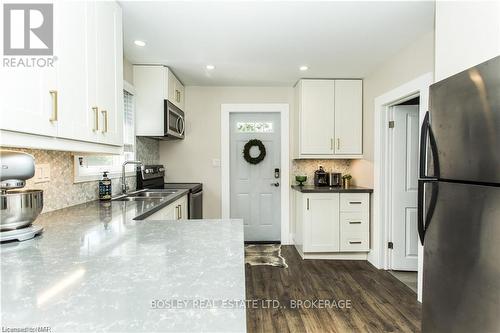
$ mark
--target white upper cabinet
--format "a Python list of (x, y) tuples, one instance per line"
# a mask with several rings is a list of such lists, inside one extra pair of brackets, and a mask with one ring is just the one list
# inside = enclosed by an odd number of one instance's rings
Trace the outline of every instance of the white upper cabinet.
[(296, 143), (295, 152), (295, 158), (362, 158), (362, 81), (357, 79), (347, 80), (326, 80), (304, 79), (299, 81), (296, 87), (296, 99), (298, 110), (298, 114), (296, 118), (296, 127), (299, 133), (299, 138)]
[(122, 16), (121, 9), (115, 2), (103, 1), (97, 1), (95, 7), (95, 25), (97, 29), (95, 48), (97, 63), (95, 68), (96, 72), (96, 79), (95, 83), (91, 82), (97, 88), (97, 96), (96, 103), (91, 103), (98, 106), (100, 119), (99, 130), (101, 134), (101, 142), (108, 144), (119, 145), (123, 144), (123, 56)]
[(177, 77), (173, 74), (171, 70), (167, 70), (166, 75), (167, 73), (168, 91), (168, 95), (167, 99), (180, 109), (184, 111), (184, 87)]
[(136, 135), (141, 136), (164, 136), (164, 100), (168, 97), (170, 85), (166, 84), (167, 77), (167, 68), (163, 66), (150, 65), (134, 65), (133, 69), (135, 90), (136, 112)]
[[(58, 127), (58, 112), (56, 85), (56, 74), (54, 69), (41, 69), (37, 70), (29, 68), (3, 68), (0, 77), (0, 129), (5, 130), (48, 136), (56, 136)], [(5, 145), (5, 143), (2, 135), (2, 145)]]
[(300, 150), (301, 154), (321, 155), (333, 155), (333, 150), (332, 141), (334, 137), (334, 109), (335, 105), (334, 80), (301, 80), (298, 85), (300, 115)]
[(164, 100), (168, 100), (180, 109), (184, 110), (184, 88), (180, 82), (168, 67), (161, 65), (134, 65), (133, 71), (134, 73), (134, 80), (137, 118), (136, 116), (136, 135), (141, 136), (156, 136), (161, 137), (165, 136), (165, 126), (164, 122), (165, 108), (165, 104)]
[(335, 155), (351, 155), (362, 154), (362, 80), (335, 80), (335, 118), (334, 122), (335, 126)]
[[(121, 7), (115, 2), (88, 1), (65, 2), (54, 2), (54, 56), (56, 60), (53, 68), (16, 68), (4, 72), (0, 78), (1, 89), (0, 96), (1, 129), (4, 145), (23, 145), (29, 147), (43, 149), (74, 150), (99, 153), (104, 152), (119, 153), (123, 142), (122, 134), (123, 122), (123, 59)], [(34, 134), (45, 137), (26, 136), (25, 134)]]
[(92, 3), (78, 2), (56, 2), (54, 6), (54, 24), (55, 38), (54, 53), (58, 58), (56, 65), (59, 117), (58, 121), (59, 127), (57, 137), (95, 142), (99, 142), (99, 138), (90, 129), (93, 123), (93, 117), (88, 108), (88, 96), (89, 78), (87, 74), (90, 68), (95, 65), (95, 57), (91, 57), (87, 54), (85, 45), (92, 43), (92, 34), (86, 34), (90, 26), (89, 21), (92, 17), (91, 12), (94, 7)]

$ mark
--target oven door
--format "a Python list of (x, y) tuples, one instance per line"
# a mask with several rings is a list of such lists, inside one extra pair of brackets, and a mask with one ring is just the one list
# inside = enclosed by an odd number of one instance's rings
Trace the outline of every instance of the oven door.
[(185, 123), (184, 120), (184, 112), (175, 106), (174, 104), (167, 100), (165, 100), (165, 136), (173, 138), (182, 139), (184, 138)]

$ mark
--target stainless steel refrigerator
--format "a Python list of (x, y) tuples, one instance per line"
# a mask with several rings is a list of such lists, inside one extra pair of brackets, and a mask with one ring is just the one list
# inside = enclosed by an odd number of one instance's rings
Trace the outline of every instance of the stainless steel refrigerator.
[(484, 63), (432, 85), (430, 89), (429, 111), (426, 115), (422, 128), (420, 159), (420, 176), (418, 194), (418, 228), (420, 239), (424, 246), (422, 333), (440, 332), (500, 332), (500, 56)]

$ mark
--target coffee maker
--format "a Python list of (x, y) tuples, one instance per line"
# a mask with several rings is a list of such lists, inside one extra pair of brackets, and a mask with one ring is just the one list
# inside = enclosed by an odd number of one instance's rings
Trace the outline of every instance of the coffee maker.
[(319, 169), (315, 171), (314, 176), (314, 185), (317, 186), (327, 186), (329, 185), (328, 174), (324, 169), (323, 166), (319, 166)]

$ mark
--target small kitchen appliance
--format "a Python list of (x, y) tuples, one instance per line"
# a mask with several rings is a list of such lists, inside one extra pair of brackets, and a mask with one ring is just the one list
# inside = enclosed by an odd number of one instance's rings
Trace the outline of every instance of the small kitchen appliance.
[(328, 178), (328, 173), (324, 170), (323, 166), (319, 166), (319, 169), (315, 171), (314, 176), (314, 185), (317, 186), (327, 186), (329, 185)]
[(43, 190), (19, 190), (25, 186), (25, 181), (33, 177), (35, 168), (34, 159), (32, 155), (25, 153), (7, 150), (0, 150), (0, 163), (1, 167), (0, 174), (0, 242), (15, 240), (21, 241), (33, 238), (43, 231), (43, 227), (31, 225), (43, 209)]
[(341, 173), (331, 172), (329, 173), (328, 174), (328, 185), (331, 187), (340, 187), (342, 183), (342, 177)]

